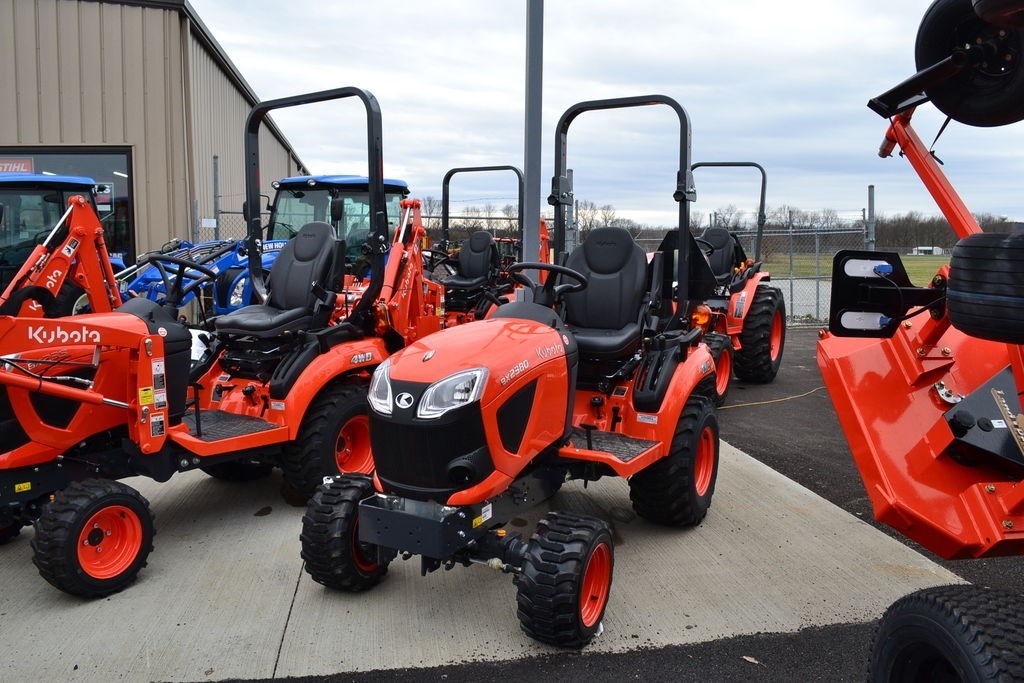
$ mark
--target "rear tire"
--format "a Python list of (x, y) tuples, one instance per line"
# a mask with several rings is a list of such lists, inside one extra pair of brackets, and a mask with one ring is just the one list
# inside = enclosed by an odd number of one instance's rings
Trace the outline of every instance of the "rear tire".
[(71, 485), (55, 494), (35, 523), (35, 538), (30, 543), (34, 553), (33, 561), (43, 578), (64, 592), (83, 597), (101, 597), (120, 591), (135, 580), (139, 571), (146, 566), (155, 533), (154, 520), (147, 500), (135, 490), (119, 482), (99, 479), (88, 479)]
[(980, 19), (975, 13), (970, 0), (935, 0), (927, 10), (918, 29), (915, 50), (916, 65), (919, 71), (948, 57), (954, 48), (980, 41), (995, 46), (995, 52), (988, 60), (977, 66), (969, 66), (948, 81), (926, 91), (932, 102), (942, 113), (966, 125), (986, 127), (1010, 124), (1024, 119), (1024, 42), (1024, 31), (1009, 29), (1001, 29)]
[(284, 447), (282, 457), (282, 465), (285, 482), (293, 489), (308, 499), (327, 476), (350, 473), (371, 474), (374, 469), (369, 440), (369, 425), (366, 386), (341, 382), (326, 387), (308, 408), (299, 431), (299, 438)]
[(930, 683), (934, 681), (1016, 681), (1024, 679), (1024, 605), (1018, 596), (968, 585), (955, 585), (923, 589), (897, 600), (885, 612), (876, 631), (871, 655), (870, 680), (876, 683)]
[(711, 400), (707, 396), (692, 395), (685, 405), (679, 418), (668, 455), (652, 463), (629, 479), (630, 497), (637, 515), (656, 523), (673, 526), (693, 526), (699, 524), (707, 514), (716, 484), (719, 457), (719, 432), (716, 414)]
[[(86, 290), (67, 280), (61, 287), (52, 302), (45, 309), (44, 318), (54, 318), (70, 316), (82, 311), (76, 311), (76, 305), (80, 298), (86, 294)], [(87, 310), (88, 306), (83, 307)]]
[(1017, 344), (1024, 343), (1024, 279), (1020, 276), (1024, 268), (1024, 233), (1011, 234), (977, 233), (961, 239), (953, 248), (947, 292), (947, 304), (950, 321), (955, 328), (971, 336), (994, 341)]
[(733, 363), (733, 350), (731, 338), (727, 335), (716, 333), (708, 333), (704, 338), (715, 364), (715, 384), (713, 392), (713, 402), (716, 407), (724, 405), (731, 384)]
[(307, 510), (302, 519), (301, 552), (305, 570), (315, 581), (330, 588), (352, 592), (364, 591), (378, 584), (386, 573), (391, 558), (378, 552), (377, 545), (358, 542), (359, 502), (373, 494), (372, 482), (368, 477), (351, 475), (337, 478), (333, 483), (323, 485), (308, 502)]
[(549, 512), (542, 518), (528, 543), (521, 571), (514, 579), (517, 590), (517, 614), (522, 630), (536, 640), (561, 647), (579, 648), (587, 644), (600, 630), (610, 591), (614, 562), (614, 553), (611, 533), (605, 521), (593, 517), (565, 512)]
[(739, 336), (741, 348), (734, 353), (734, 374), (739, 380), (750, 383), (768, 383), (773, 381), (780, 368), (785, 344), (786, 326), (786, 308), (781, 290), (764, 285), (758, 285)]

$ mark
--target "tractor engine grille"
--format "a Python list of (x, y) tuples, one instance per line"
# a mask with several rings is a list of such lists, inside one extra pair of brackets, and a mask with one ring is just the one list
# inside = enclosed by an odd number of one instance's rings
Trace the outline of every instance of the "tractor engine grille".
[(436, 420), (414, 419), (410, 421), (385, 418), (370, 411), (371, 442), (376, 472), (385, 492), (420, 500), (432, 500), (443, 503), (452, 494), (477, 484), (493, 472), (494, 466), (488, 452), (479, 402), (450, 412)]

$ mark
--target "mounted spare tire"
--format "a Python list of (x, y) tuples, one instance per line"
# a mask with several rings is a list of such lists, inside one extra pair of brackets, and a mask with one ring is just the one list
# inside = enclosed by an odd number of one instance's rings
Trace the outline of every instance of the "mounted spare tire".
[[(986, 127), (1010, 124), (1024, 119), (1024, 31), (999, 27), (985, 21), (976, 14), (971, 0), (935, 0), (927, 10), (918, 29), (915, 50), (915, 58), (918, 72), (952, 55), (953, 50), (967, 45), (982, 46), (984, 51), (980, 63), (968, 66), (960, 73), (943, 83), (926, 91), (934, 105), (943, 113), (955, 120), (968, 125)], [(979, 8), (979, 14), (990, 15)]]
[(973, 0), (973, 7), (976, 14), (985, 21), (994, 25), (1006, 28), (1024, 28), (1024, 3), (1020, 0)]
[(1024, 234), (975, 233), (962, 239), (953, 248), (947, 294), (947, 304), (950, 321), (955, 328), (971, 336), (994, 341), (1017, 344), (1024, 343)]

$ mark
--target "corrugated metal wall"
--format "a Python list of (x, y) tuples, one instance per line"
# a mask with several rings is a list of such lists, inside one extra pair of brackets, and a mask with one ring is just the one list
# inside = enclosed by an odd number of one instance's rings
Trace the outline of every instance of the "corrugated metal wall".
[[(0, 145), (115, 145), (132, 147), (136, 235), (139, 251), (156, 246), (175, 236), (190, 236), (194, 217), (212, 217), (212, 155), (220, 155), (222, 209), (240, 210), (244, 181), (242, 173), (244, 123), (249, 107), (245, 97), (192, 33), (192, 25), (182, 10), (74, 0), (0, 0)], [(295, 164), (285, 146), (266, 130), (260, 140), (265, 164), (262, 175), (268, 187), (272, 179), (294, 173)], [(193, 201), (199, 201), (199, 216), (193, 216)]]
[[(219, 65), (201, 43), (193, 39), (190, 44), (189, 65), (191, 74), (192, 147), (195, 192), (200, 205), (200, 217), (213, 217), (213, 155), (218, 156), (219, 187), (221, 196), (220, 207), (221, 211), (240, 211), (244, 197), (244, 125), (251, 106), (247, 100), (230, 82)], [(272, 196), (271, 181), (296, 174), (296, 164), (290, 154), (264, 124), (260, 134), (262, 193)]]

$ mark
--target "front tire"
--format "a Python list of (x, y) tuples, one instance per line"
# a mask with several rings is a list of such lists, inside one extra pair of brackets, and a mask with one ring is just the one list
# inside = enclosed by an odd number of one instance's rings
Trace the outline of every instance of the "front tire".
[(656, 523), (673, 526), (693, 526), (699, 524), (707, 514), (715, 488), (719, 457), (719, 434), (717, 418), (710, 398), (700, 395), (691, 395), (684, 407), (678, 421), (668, 455), (652, 463), (629, 479), (630, 496), (634, 509), (638, 515)]
[(310, 406), (300, 428), (299, 438), (283, 448), (282, 463), (285, 482), (302, 496), (309, 498), (323, 481), (323, 477), (349, 473), (371, 474), (374, 469), (369, 439), (369, 420), (365, 386), (342, 382), (326, 387)]
[(955, 585), (923, 589), (897, 600), (885, 612), (876, 631), (871, 655), (870, 680), (875, 683), (930, 683), (934, 681), (963, 681), (967, 682), (1024, 680), (1024, 659), (1018, 654), (1024, 651), (1024, 605), (1018, 596), (968, 585)]
[(780, 369), (785, 342), (786, 328), (786, 312), (784, 299), (781, 290), (764, 285), (758, 285), (739, 336), (741, 347), (734, 355), (734, 372), (736, 377), (742, 381), (752, 383), (768, 383), (773, 381)]
[(82, 597), (101, 597), (120, 591), (135, 580), (140, 570), (146, 566), (155, 533), (154, 520), (147, 500), (135, 490), (119, 482), (99, 479), (90, 479), (74, 483), (56, 494), (35, 523), (35, 537), (31, 543), (34, 554), (33, 561), (43, 578), (62, 591)]
[(542, 518), (528, 543), (521, 571), (514, 577), (517, 590), (517, 614), (522, 630), (533, 638), (556, 646), (579, 648), (587, 644), (600, 630), (610, 591), (614, 562), (613, 542), (609, 528), (602, 519), (565, 512), (549, 512)]
[(373, 494), (372, 482), (368, 477), (351, 475), (337, 478), (333, 483), (323, 485), (308, 502), (307, 510), (302, 519), (301, 544), (301, 556), (305, 563), (305, 571), (317, 582), (330, 588), (352, 592), (364, 591), (378, 584), (387, 572), (391, 557), (379, 552), (379, 546), (360, 542), (358, 538), (359, 514), (359, 502)]

